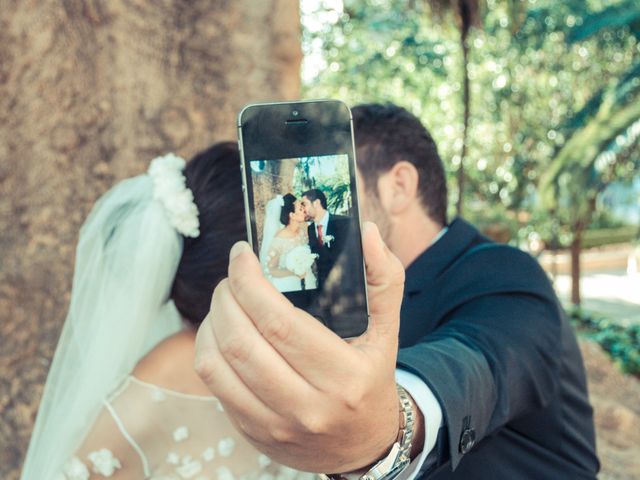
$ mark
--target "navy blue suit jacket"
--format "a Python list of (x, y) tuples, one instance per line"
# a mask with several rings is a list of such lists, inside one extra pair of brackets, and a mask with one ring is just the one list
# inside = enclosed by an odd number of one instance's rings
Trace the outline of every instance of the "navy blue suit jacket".
[(440, 430), (435, 451), (436, 463), (429, 468), (423, 478), (442, 480), (451, 479), (594, 479), (600, 466), (596, 457), (592, 409), (588, 400), (584, 368), (574, 333), (561, 308), (546, 274), (528, 254), (509, 246), (492, 243), (463, 219), (455, 219), (446, 234), (412, 263), (406, 271), (405, 296), (402, 307), (398, 366), (419, 376), (431, 389), (442, 407), (444, 424)]

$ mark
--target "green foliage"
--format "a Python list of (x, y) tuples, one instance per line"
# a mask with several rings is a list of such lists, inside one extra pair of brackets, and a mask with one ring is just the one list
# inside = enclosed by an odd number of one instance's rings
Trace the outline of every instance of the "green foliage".
[(294, 173), (293, 184), (293, 192), (299, 199), (306, 190), (317, 188), (322, 191), (326, 196), (328, 209), (331, 213), (349, 215), (352, 203), (350, 185), (350, 175), (347, 161), (337, 161), (335, 171), (330, 175), (323, 175), (320, 167), (322, 162), (328, 161), (320, 157), (305, 157), (305, 159), (300, 161), (297, 168)]
[(634, 241), (638, 234), (638, 228), (634, 226), (626, 226), (617, 228), (587, 230), (584, 234), (583, 241), (583, 248), (590, 248), (619, 243), (628, 243)]
[(572, 309), (568, 313), (578, 332), (595, 341), (608, 353), (623, 372), (635, 375), (640, 375), (640, 323), (628, 326), (623, 326), (611, 320), (589, 314), (579, 309)]
[(640, 8), (636, 0), (626, 0), (594, 13), (590, 14), (585, 20), (570, 31), (567, 40), (571, 43), (582, 41), (596, 34), (604, 29), (625, 28), (629, 28), (632, 34), (637, 37), (640, 36)]
[[(574, 227), (579, 222), (588, 224), (596, 203), (596, 197), (614, 176), (611, 170), (617, 171), (617, 162), (628, 160), (638, 163), (637, 157), (610, 155), (601, 163), (602, 153), (612, 149), (612, 143), (640, 118), (640, 61), (636, 61), (614, 81), (596, 91), (583, 108), (565, 123), (563, 130), (568, 139), (558, 152), (540, 181), (539, 187), (543, 207), (552, 212), (556, 220)], [(604, 31), (623, 26), (632, 32), (640, 32), (640, 7), (637, 3), (624, 2), (587, 15), (583, 21), (569, 32), (567, 40), (570, 44), (593, 37)], [(638, 168), (634, 164), (632, 172)]]
[[(481, 225), (503, 224), (517, 242), (527, 242), (533, 238), (554, 239), (570, 242), (574, 231), (572, 221), (609, 181), (636, 176), (640, 150), (625, 126), (635, 116), (634, 107), (640, 104), (637, 94), (640, 47), (634, 22), (619, 26), (621, 16), (604, 14), (611, 7), (628, 13), (639, 9), (635, 0), (489, 0), (481, 3), (481, 27), (469, 31), (469, 73), (471, 81), (471, 112), (467, 153), (464, 165), (467, 178), (465, 213)], [(305, 79), (304, 90), (306, 97), (337, 97), (349, 103), (392, 101), (404, 106), (421, 118), (436, 140), (447, 171), (452, 200), (457, 197), (455, 176), (460, 165), (463, 125), (462, 81), (462, 54), (455, 8), (434, 17), (428, 3), (408, 0), (345, 0), (344, 11), (321, 5), (320, 11), (332, 13), (314, 29), (304, 29), (304, 48), (310, 63), (312, 48), (327, 65)], [(540, 209), (543, 196), (549, 196), (557, 209)], [(599, 155), (603, 152), (615, 152), (613, 161)], [(546, 176), (550, 186), (540, 188), (541, 178)]]

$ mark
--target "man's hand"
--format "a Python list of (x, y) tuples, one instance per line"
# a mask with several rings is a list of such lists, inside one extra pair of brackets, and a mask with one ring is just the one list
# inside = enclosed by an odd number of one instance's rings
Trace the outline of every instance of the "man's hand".
[(235, 426), (255, 446), (276, 461), (302, 470), (316, 472), (347, 472), (369, 465), (385, 455), (395, 441), (399, 428), (399, 406), (394, 377), (398, 344), (399, 319), (405, 273), (400, 262), (385, 246), (374, 224), (368, 223), (363, 227), (363, 244), (367, 275), (370, 322), (368, 333), (347, 343), (305, 312), (296, 308), (268, 282), (262, 273), (260, 264), (247, 243), (241, 242), (234, 246), (230, 255), (229, 278), (220, 283), (213, 295), (210, 313), (200, 327), (197, 337), (196, 370), (214, 394), (218, 397)]

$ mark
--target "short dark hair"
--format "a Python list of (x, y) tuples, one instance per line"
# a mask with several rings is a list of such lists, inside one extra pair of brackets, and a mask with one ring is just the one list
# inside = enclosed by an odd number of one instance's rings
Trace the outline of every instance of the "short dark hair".
[(312, 203), (316, 200), (320, 201), (322, 207), (326, 210), (327, 208), (327, 200), (325, 194), (321, 190), (317, 189), (310, 189), (303, 193), (303, 196), (306, 196)]
[(289, 215), (290, 214), (295, 212), (295, 206), (296, 198), (292, 193), (288, 193), (282, 197), (284, 203), (281, 209), (280, 219), (280, 223), (286, 227), (290, 222)]
[(171, 297), (182, 316), (196, 328), (208, 313), (214, 288), (228, 273), (228, 253), (235, 242), (246, 239), (246, 229), (238, 147), (235, 142), (223, 142), (214, 145), (192, 158), (188, 163), (184, 171), (187, 187), (192, 191), (199, 214), (200, 234), (197, 238), (183, 237), (183, 251), (172, 288)]
[[(363, 104), (352, 108), (355, 142), (358, 153), (358, 166), (367, 186), (376, 186), (380, 175), (388, 171), (399, 161), (407, 161), (414, 165), (419, 175), (418, 185), (419, 193), (428, 216), (433, 220), (443, 225), (447, 224), (447, 190), (444, 166), (438, 153), (436, 144), (431, 135), (418, 118), (402, 107), (387, 102), (387, 104)], [(377, 188), (372, 189), (377, 195)]]

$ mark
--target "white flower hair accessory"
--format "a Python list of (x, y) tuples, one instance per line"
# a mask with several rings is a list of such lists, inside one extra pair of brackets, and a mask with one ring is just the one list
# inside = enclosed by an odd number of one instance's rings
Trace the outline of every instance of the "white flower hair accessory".
[(153, 181), (153, 197), (162, 203), (170, 223), (178, 232), (187, 237), (197, 238), (200, 234), (198, 216), (199, 214), (192, 191), (186, 187), (186, 180), (183, 173), (186, 164), (185, 160), (172, 153), (152, 159), (148, 172)]

